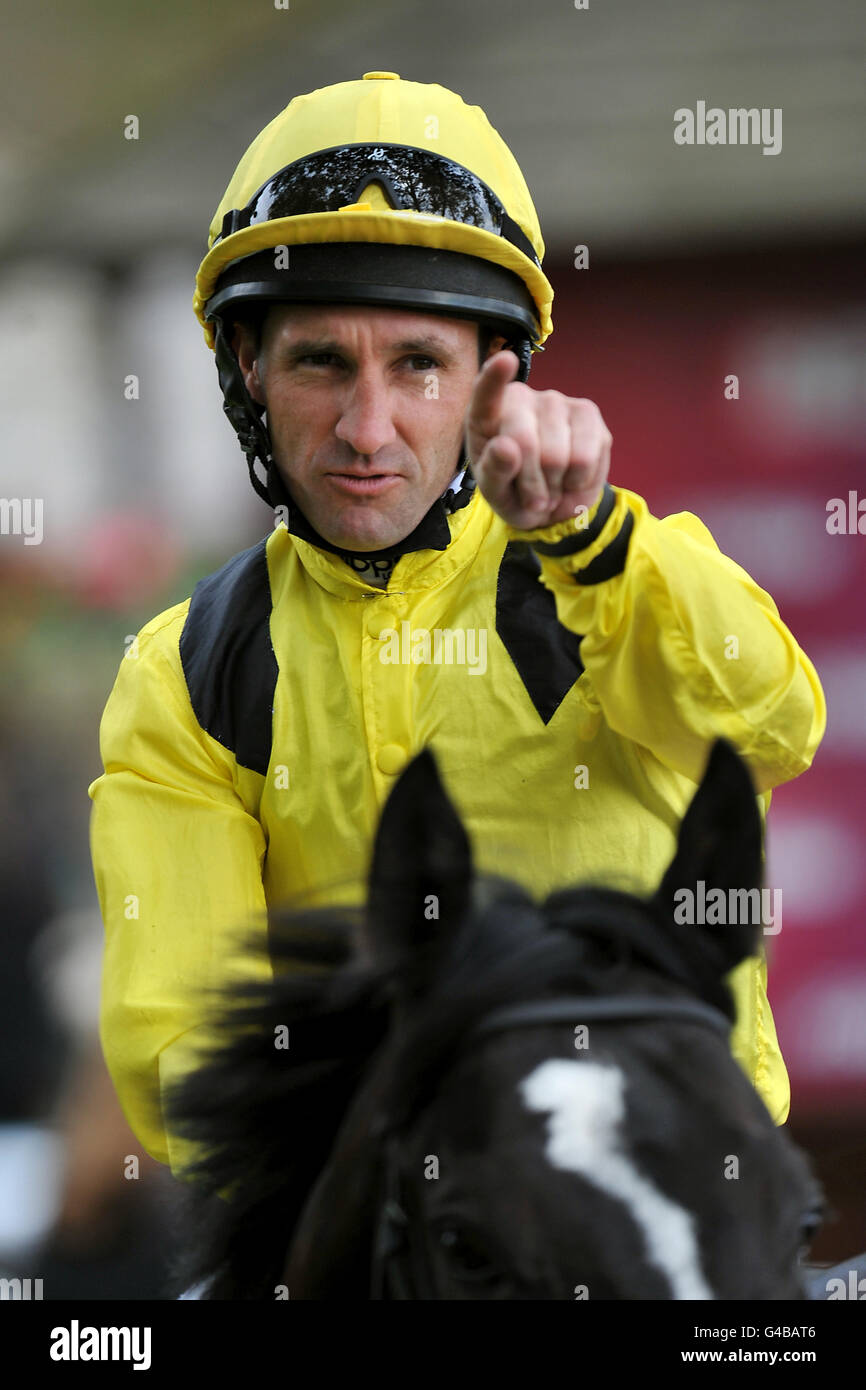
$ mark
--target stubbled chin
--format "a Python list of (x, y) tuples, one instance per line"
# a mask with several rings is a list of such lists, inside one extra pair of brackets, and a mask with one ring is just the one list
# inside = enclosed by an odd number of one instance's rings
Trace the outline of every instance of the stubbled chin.
[(315, 527), (331, 543), (344, 549), (358, 551), (383, 549), (397, 544), (414, 530), (423, 513), (403, 521), (398, 518), (390, 518), (382, 512), (372, 515), (373, 507), (363, 507), (363, 514), (353, 517), (344, 513), (340, 519), (342, 523), (338, 530), (332, 523), (328, 526), (329, 517), (323, 518), (323, 525)]
[[(412, 532), (432, 505), (432, 501), (423, 499), (416, 505), (407, 505), (411, 500), (407, 495), (391, 497), (347, 498), (325, 495), (316, 497), (316, 506), (306, 513), (315, 529), (332, 544), (351, 551), (378, 550), (396, 546)], [(394, 489), (395, 493), (405, 491), (401, 486)]]

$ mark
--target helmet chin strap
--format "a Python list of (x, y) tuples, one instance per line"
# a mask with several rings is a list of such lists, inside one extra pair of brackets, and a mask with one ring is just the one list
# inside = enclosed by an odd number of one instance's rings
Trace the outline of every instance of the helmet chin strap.
[[(264, 408), (249, 395), (237, 357), (231, 345), (222, 319), (216, 316), (213, 321), (215, 332), (214, 349), (219, 381), (223, 396), (223, 409), (237, 435), (247, 463), (251, 483), (258, 496), (270, 506), (278, 505), (271, 497), (271, 480), (278, 476), (272, 453), (269, 433), (262, 418)], [(254, 467), (258, 459), (266, 469), (266, 481), (261, 481)]]

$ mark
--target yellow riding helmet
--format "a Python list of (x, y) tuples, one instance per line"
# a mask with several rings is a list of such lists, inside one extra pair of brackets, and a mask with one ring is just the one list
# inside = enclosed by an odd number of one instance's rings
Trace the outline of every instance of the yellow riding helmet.
[[(540, 267), (545, 248), (535, 208), (516, 160), (483, 111), (442, 86), (405, 81), (393, 72), (368, 72), (363, 77), (297, 96), (256, 138), (239, 163), (211, 223), (207, 251), (197, 274), (194, 307), (209, 346), (214, 347), (214, 314), (241, 300), (243, 277), (225, 275), (237, 262), (259, 252), (285, 247), (279, 289), (291, 300), (311, 264), (318, 273), (326, 262), (301, 260), (295, 248), (350, 243), (431, 249), (455, 253), (454, 261), (444, 258), (442, 284), (430, 292), (447, 295), (448, 271), (472, 257), (477, 272), (485, 265), (511, 273), (476, 287), (477, 314), (459, 298), (473, 299), (465, 274), (455, 294), (455, 309), (471, 317), (502, 318), (497, 308), (485, 312), (484, 299), (499, 300), (496, 288), (517, 278), (525, 287), (535, 323), (525, 313), (513, 315), (538, 346), (552, 333), (552, 288)], [(236, 293), (214, 303), (214, 293), (231, 279)], [(374, 300), (368, 293), (360, 302), (409, 302), (401, 297)], [(450, 307), (440, 298), (427, 306), (447, 313)], [(273, 283), (269, 292), (246, 297), (277, 298)], [(351, 288), (334, 276), (340, 291)], [(261, 283), (254, 274), (246, 283)], [(314, 300), (313, 291), (299, 297)], [(397, 268), (413, 263), (406, 257)]]

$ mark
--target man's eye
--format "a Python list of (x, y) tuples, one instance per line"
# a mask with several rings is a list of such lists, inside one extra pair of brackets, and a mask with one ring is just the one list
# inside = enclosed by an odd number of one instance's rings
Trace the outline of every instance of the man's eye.
[[(324, 353), (306, 354), (296, 359), (300, 363), (307, 363), (322, 364), (341, 361), (335, 353)], [(437, 366), (436, 360), (429, 356), (419, 354), (405, 359), (418, 370), (429, 371)]]

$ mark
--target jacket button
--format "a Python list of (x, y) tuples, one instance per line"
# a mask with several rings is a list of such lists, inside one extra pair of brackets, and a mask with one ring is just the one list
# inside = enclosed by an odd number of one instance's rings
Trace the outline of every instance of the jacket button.
[(408, 760), (407, 750), (400, 745), (392, 743), (384, 745), (379, 751), (377, 757), (377, 766), (382, 773), (391, 776), (395, 776), (401, 772), (406, 765)]
[(387, 611), (373, 611), (369, 616), (367, 624), (367, 630), (370, 635), (378, 639), (384, 636), (387, 630), (399, 631), (398, 619), (395, 613)]

